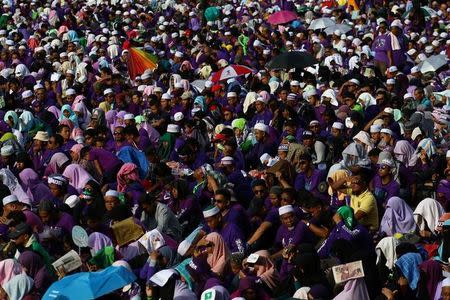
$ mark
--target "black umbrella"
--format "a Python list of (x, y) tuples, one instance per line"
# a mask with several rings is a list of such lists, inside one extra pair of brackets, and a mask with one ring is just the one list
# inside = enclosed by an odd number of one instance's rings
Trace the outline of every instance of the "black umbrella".
[(279, 55), (271, 60), (266, 66), (270, 69), (286, 69), (297, 68), (302, 69), (313, 65), (317, 63), (317, 61), (310, 53), (306, 52), (294, 51), (286, 52)]

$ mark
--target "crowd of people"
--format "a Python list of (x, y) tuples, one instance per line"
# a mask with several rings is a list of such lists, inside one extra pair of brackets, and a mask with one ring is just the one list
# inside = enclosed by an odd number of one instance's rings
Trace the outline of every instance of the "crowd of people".
[[(112, 267), (125, 268), (136, 276), (136, 281), (99, 297), (105, 299), (193, 299), (216, 300), (235, 299), (361, 299), (450, 299), (450, 72), (447, 60), (450, 55), (450, 1), (387, 1), (373, 0), (271, 1), (198, 1), (90, 0), (86, 1), (4, 0), (0, 18), (0, 300), (42, 299), (55, 283), (81, 272), (97, 272)], [(338, 283), (332, 267), (354, 262), (363, 264), (356, 276)], [(53, 263), (73, 249), (79, 254), (82, 264), (74, 270), (55, 269)], [(273, 59), (290, 52), (312, 62), (303, 68), (295, 67), (299, 61), (290, 61), (282, 68), (270, 67)], [(74, 226), (81, 226), (88, 235), (85, 246), (73, 237)], [(275, 14), (295, 16), (280, 22), (269, 17)], [(70, 295), (61, 295), (62, 299), (80, 299)], [(141, 70), (145, 62), (155, 66)]]

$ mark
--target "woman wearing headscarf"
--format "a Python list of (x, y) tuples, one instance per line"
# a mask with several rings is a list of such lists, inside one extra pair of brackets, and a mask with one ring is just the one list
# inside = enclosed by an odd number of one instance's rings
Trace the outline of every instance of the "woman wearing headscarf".
[(8, 111), (4, 116), (4, 120), (9, 126), (10, 127), (13, 134), (16, 138), (17, 141), (21, 147), (24, 147), (24, 139), (23, 135), (20, 131), (19, 128), (20, 122), (17, 113), (13, 111)]
[(30, 168), (26, 168), (19, 173), (19, 177), (21, 182), (22, 187), (29, 197), (30, 197), (33, 207), (37, 206), (41, 200), (46, 199), (52, 199), (53, 196), (48, 186), (41, 181), (38, 174), (34, 170)]
[[(266, 250), (260, 250), (251, 255), (257, 255), (258, 257), (256, 261), (253, 265), (254, 272), (252, 272), (251, 276), (255, 276), (261, 279), (265, 286), (266, 291), (272, 291), (277, 288), (280, 281), (279, 274), (277, 269), (274, 263), (270, 258), (270, 253)], [(245, 266), (246, 261), (242, 262)]]
[(113, 243), (109, 237), (99, 232), (94, 232), (89, 235), (88, 240), (88, 246), (90, 249), (92, 256), (93, 256), (99, 251), (104, 248), (109, 246), (114, 247)]
[(23, 271), (21, 264), (14, 259), (5, 259), (1, 261), (0, 262), (0, 285), (3, 285), (2, 286), (9, 281), (10, 281), (10, 279), (16, 275), (21, 274)]
[(30, 292), (32, 291), (34, 280), (25, 274), (20, 274), (15, 276), (8, 282), (1, 287), (6, 294), (8, 300), (36, 300), (41, 298), (36, 295)]
[(195, 229), (202, 218), (201, 208), (197, 200), (193, 195), (189, 188), (188, 183), (184, 180), (178, 179), (170, 184), (170, 194), (171, 196), (169, 201), (168, 206), (173, 212), (176, 216), (179, 222), (183, 229), (184, 235), (191, 232)]
[(220, 234), (215, 232), (212, 232), (207, 235), (201, 240), (197, 243), (197, 247), (205, 246), (207, 255), (207, 261), (213, 273), (217, 274), (219, 277), (227, 275), (229, 268), (230, 252)]
[(438, 164), (436, 157), (437, 149), (433, 140), (429, 138), (425, 138), (420, 141), (415, 152), (418, 157), (414, 170), (415, 170), (417, 175), (418, 181), (423, 184), (426, 181), (432, 179), (432, 175), (436, 173), (439, 169)]
[(416, 177), (414, 173), (414, 169), (417, 162), (418, 157), (415, 153), (415, 150), (408, 141), (404, 140), (400, 140), (396, 142), (394, 149), (394, 153), (395, 159), (399, 162), (398, 171), (398, 179), (400, 183), (400, 196), (407, 200), (410, 199), (414, 202), (416, 194)]
[(421, 237), (436, 235), (436, 229), (438, 222), (439, 218), (445, 213), (445, 211), (441, 204), (437, 201), (431, 198), (426, 198), (419, 203), (414, 211), (414, 219), (419, 229)]
[(326, 258), (330, 255), (332, 247), (335, 241), (339, 239), (343, 239), (349, 241), (354, 245), (355, 249), (365, 249), (369, 250), (373, 248), (371, 245), (372, 244), (372, 240), (366, 228), (362, 225), (358, 223), (354, 215), (353, 209), (348, 206), (341, 206), (337, 211), (333, 218), (336, 225), (330, 233), (328, 237), (320, 247), (318, 253), (321, 258)]
[(374, 148), (374, 146), (368, 133), (364, 131), (360, 131), (353, 137), (353, 141), (363, 146), (366, 153), (367, 151), (367, 154), (370, 150)]
[(60, 122), (65, 119), (69, 119), (73, 124), (75, 128), (77, 128), (79, 127), (78, 120), (78, 116), (75, 114), (70, 105), (66, 104), (67, 105), (63, 105), (61, 110), (62, 114), (59, 119)]
[(171, 154), (174, 149), (175, 145), (176, 137), (174, 134), (167, 132), (161, 136), (159, 140), (158, 155), (162, 161), (168, 161)]
[(427, 298), (425, 299), (435, 299), (435, 297), (439, 283), (444, 279), (442, 272), (442, 265), (438, 261), (430, 259), (420, 264), (419, 267), (424, 277), (425, 282), (426, 280)]
[(43, 295), (49, 287), (55, 280), (55, 279), (48, 271), (46, 267), (42, 258), (36, 253), (32, 251), (25, 251), (21, 253), (18, 260), (24, 269), (25, 273), (34, 280), (34, 288), (39, 294)]
[(380, 233), (392, 236), (396, 233), (413, 233), (417, 230), (417, 226), (415, 222), (412, 209), (408, 206), (404, 200), (398, 197), (392, 197), (387, 201), (386, 205), (386, 209), (381, 221), (380, 228)]
[(173, 267), (177, 262), (177, 254), (175, 250), (167, 245), (164, 245), (152, 251), (149, 256), (146, 262), (140, 272), (140, 278), (147, 281), (156, 273), (161, 270)]
[(360, 278), (358, 279), (353, 279), (349, 281), (345, 284), (344, 289), (334, 298), (332, 299), (337, 300), (358, 299), (361, 300), (370, 300), (369, 294), (364, 279)]
[(342, 169), (351, 171), (351, 167), (355, 166), (367, 160), (367, 154), (362, 145), (354, 142), (347, 146), (344, 150), (342, 154), (343, 158), (340, 162), (334, 165), (329, 169), (327, 177), (328, 177), (337, 170), (341, 170)]
[(67, 156), (67, 155), (62, 152), (58, 152), (54, 154), (53, 154), (44, 172), (44, 177), (48, 177), (49, 175), (56, 174), (56, 173), (61, 174), (70, 163), (70, 159)]
[(367, 122), (371, 120), (379, 114), (380, 110), (379, 106), (377, 104), (376, 100), (370, 93), (366, 92), (359, 94), (357, 101), (362, 105), (364, 112), (364, 118)]
[(71, 108), (76, 115), (78, 120), (79, 126), (80, 128), (85, 129), (89, 123), (91, 118), (91, 114), (83, 101), (87, 99), (83, 95), (80, 95), (76, 96), (73, 103), (72, 104)]
[(257, 282), (257, 278), (253, 277), (245, 277), (241, 279), (240, 278), (239, 286), (238, 290), (234, 292), (231, 294), (231, 298), (241, 297), (247, 300), (267, 300), (271, 299), (269, 295), (265, 292), (261, 285)]
[(422, 256), (418, 253), (409, 252), (399, 257), (395, 264), (399, 272), (399, 278), (398, 282), (399, 286), (399, 296), (405, 299), (424, 299), (421, 295), (424, 291), (422, 286), (419, 285), (420, 277), (420, 271), (419, 266), (423, 261)]
[(88, 125), (88, 128), (92, 128), (96, 129), (97, 128), (102, 127), (102, 128), (107, 126), (106, 122), (105, 113), (102, 109), (98, 108), (96, 108), (92, 110), (91, 121)]
[(89, 180), (92, 180), (92, 176), (87, 172), (79, 165), (75, 164), (71, 164), (67, 166), (62, 175), (68, 179), (70, 185), (75, 188), (80, 194), (86, 184)]
[(133, 208), (132, 209), (133, 213), (135, 213), (138, 206), (139, 200), (141, 196), (146, 192), (143, 186), (138, 172), (138, 168), (135, 164), (131, 163), (124, 163), (117, 174), (117, 190), (118, 192), (126, 194), (126, 198), (129, 199), (130, 203)]

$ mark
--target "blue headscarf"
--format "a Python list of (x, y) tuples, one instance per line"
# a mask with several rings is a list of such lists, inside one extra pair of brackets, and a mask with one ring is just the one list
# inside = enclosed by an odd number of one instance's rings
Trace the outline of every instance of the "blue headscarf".
[[(73, 122), (74, 127), (78, 127), (78, 118), (77, 116), (71, 108), (71, 106), (67, 104), (66, 104), (62, 106), (61, 113), (62, 113), (59, 119), (59, 121), (61, 121), (65, 119), (68, 119)], [(65, 117), (64, 115), (64, 111), (68, 111), (70, 115), (69, 116), (68, 118)]]
[(397, 260), (396, 265), (401, 271), (403, 275), (408, 281), (409, 286), (412, 290), (416, 290), (420, 275), (419, 265), (423, 262), (421, 255), (418, 253), (406, 253)]

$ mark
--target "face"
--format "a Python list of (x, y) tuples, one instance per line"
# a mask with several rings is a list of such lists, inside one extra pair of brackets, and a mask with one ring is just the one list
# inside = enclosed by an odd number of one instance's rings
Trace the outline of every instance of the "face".
[(214, 198), (214, 202), (217, 207), (222, 211), (226, 210), (229, 206), (229, 201), (226, 200), (223, 195), (215, 195)]
[(289, 212), (289, 213), (284, 214), (280, 216), (280, 217), (282, 224), (289, 228), (291, 228), (295, 226), (296, 220), (295, 215), (293, 212)]
[(276, 194), (271, 193), (269, 194), (269, 198), (270, 200), (272, 205), (276, 207), (278, 207), (280, 204), (280, 200), (281, 200), (279, 196)]
[(372, 139), (372, 140), (377, 141), (381, 140), (380, 139), (380, 133), (378, 132), (373, 132), (375, 133), (370, 133), (370, 135)]
[(333, 127), (332, 126), (331, 132), (332, 136), (337, 137), (339, 137), (341, 135), (341, 131), (340, 130)]
[(391, 139), (392, 139), (390, 135), (389, 134), (381, 133), (381, 138), (386, 144), (390, 143)]
[(256, 186), (253, 188), (253, 192), (255, 196), (256, 197), (261, 198), (265, 198), (266, 190), (264, 186)]
[(70, 129), (67, 127), (62, 127), (59, 133), (64, 139), (64, 140), (68, 140), (70, 137)]
[(51, 192), (54, 197), (60, 197), (62, 194), (61, 188), (58, 185), (54, 184), (49, 184), (49, 188)]
[(171, 187), (171, 194), (173, 198), (177, 199), (178, 197), (178, 191), (177, 189), (173, 187), (172, 189)]
[(264, 131), (256, 130), (255, 131), (255, 137), (258, 142), (259, 142), (263, 141), (265, 136), (265, 132)]
[(301, 160), (297, 163), (299, 163), (299, 167), (301, 172), (307, 172), (309, 170), (310, 166), (310, 162), (307, 160)]
[(209, 228), (214, 229), (218, 228), (221, 220), (220, 214), (207, 218), (205, 218), (205, 221)]
[(378, 173), (380, 177), (384, 177), (390, 174), (391, 172), (391, 168), (389, 166), (385, 165), (381, 165), (378, 171)]
[(106, 196), (104, 197), (105, 207), (107, 211), (111, 211), (114, 207), (118, 206), (120, 202), (119, 201), (116, 197), (108, 196)]
[(441, 295), (443, 300), (450, 300), (450, 287), (442, 287)]
[(263, 102), (259, 101), (256, 101), (255, 104), (255, 108), (257, 112), (261, 112), (264, 111), (265, 106)]
[(365, 185), (365, 184), (360, 176), (355, 176), (351, 182), (351, 188), (353, 193), (357, 195), (364, 191)]
[(319, 204), (318, 206), (306, 209), (306, 211), (312, 215), (312, 217), (316, 218), (319, 217), (322, 210), (322, 208)]
[(114, 133), (114, 139), (117, 141), (123, 141), (124, 139), (124, 135), (123, 133), (124, 129), (120, 127), (116, 127), (118, 128), (115, 128)]
[(419, 101), (422, 100), (422, 99), (424, 95), (424, 93), (420, 90), (416, 89), (414, 92), (414, 98)]
[(48, 224), (50, 220), (50, 213), (45, 211), (41, 211), (37, 212), (39, 213), (39, 218), (40, 216), (41, 220), (44, 224)]
[(281, 196), (281, 202), (280, 206), (291, 205), (293, 204), (294, 200), (288, 193), (282, 193)]
[(257, 298), (257, 294), (255, 290), (253, 289), (246, 289), (243, 293), (242, 292), (243, 296), (246, 300), (256, 300)]
[(307, 147), (312, 147), (314, 143), (314, 140), (310, 137), (305, 138), (304, 136), (303, 140), (303, 144)]

